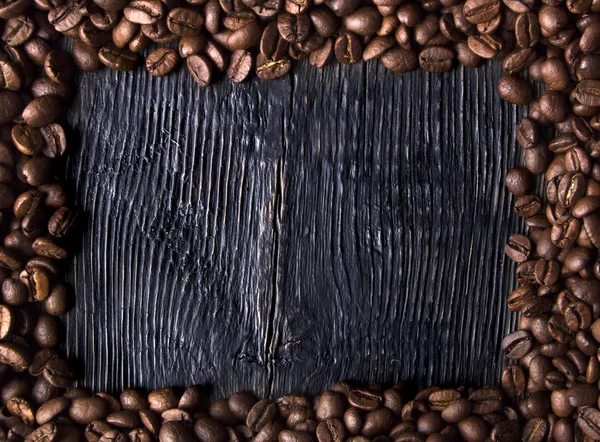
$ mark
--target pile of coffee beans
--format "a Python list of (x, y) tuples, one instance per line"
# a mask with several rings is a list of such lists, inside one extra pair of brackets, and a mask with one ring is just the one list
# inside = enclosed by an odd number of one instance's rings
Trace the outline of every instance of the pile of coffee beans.
[[(219, 442), (253, 440), (260, 442), (304, 442), (501, 441), (564, 442), (600, 439), (600, 0), (13, 0), (0, 1), (0, 216), (0, 440), (29, 441), (186, 441)], [(61, 324), (56, 318), (68, 310), (73, 298), (61, 275), (77, 215), (60, 180), (67, 139), (61, 120), (72, 92), (72, 80), (76, 70), (93, 71), (104, 65), (117, 70), (133, 70), (137, 65), (143, 53), (147, 72), (158, 77), (171, 73), (183, 60), (196, 83), (205, 87), (220, 76), (241, 83), (253, 72), (262, 80), (283, 77), (299, 59), (321, 68), (332, 59), (344, 64), (376, 59), (393, 72), (408, 72), (418, 67), (436, 73), (448, 71), (457, 63), (473, 68), (487, 59), (501, 60), (506, 73), (497, 84), (500, 97), (516, 105), (529, 105), (529, 114), (518, 122), (516, 137), (524, 152), (524, 164), (507, 172), (505, 185), (516, 198), (513, 210), (524, 219), (529, 232), (510, 236), (504, 252), (515, 262), (519, 286), (508, 297), (508, 309), (521, 314), (520, 328), (503, 339), (502, 351), (519, 364), (506, 367), (497, 386), (478, 389), (430, 387), (412, 395), (401, 385), (363, 387), (342, 381), (316, 398), (290, 395), (271, 401), (242, 393), (208, 404), (205, 391), (196, 385), (180, 393), (168, 388), (148, 393), (128, 389), (118, 397), (71, 387), (75, 377), (71, 364), (54, 350), (61, 341)], [(57, 48), (61, 35), (73, 40), (71, 54)], [(546, 194), (537, 196), (533, 190), (543, 179)], [(532, 80), (545, 92), (534, 97)]]
[(225, 399), (207, 403), (205, 390), (198, 386), (189, 387), (180, 394), (169, 388), (153, 391), (148, 394), (132, 389), (124, 390), (118, 398), (105, 393), (91, 394), (83, 388), (75, 388), (36, 407), (27, 399), (10, 399), (6, 407), (9, 415), (0, 414), (0, 423), (10, 428), (7, 440), (46, 441), (124, 441), (150, 441), (158, 439), (162, 442), (240, 442), (253, 440), (259, 442), (333, 442), (346, 440), (352, 442), (410, 442), (483, 441), (506, 442), (523, 440), (540, 441), (548, 428), (533, 420), (522, 429), (517, 410), (504, 405), (502, 391), (496, 387), (488, 387), (477, 390), (431, 387), (419, 392), (410, 400), (406, 400), (401, 383), (386, 389), (377, 384), (366, 388), (339, 381), (334, 387), (313, 399), (298, 395), (282, 396), (274, 401), (258, 399), (248, 392), (237, 393)]

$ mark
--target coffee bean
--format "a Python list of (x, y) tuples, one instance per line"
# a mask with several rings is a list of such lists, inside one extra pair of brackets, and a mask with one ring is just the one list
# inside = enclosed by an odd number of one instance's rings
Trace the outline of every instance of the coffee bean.
[(186, 63), (189, 71), (193, 78), (200, 86), (205, 87), (211, 83), (212, 79), (212, 67), (210, 62), (208, 58), (202, 55), (192, 55), (186, 58)]
[(446, 72), (451, 69), (454, 56), (453, 52), (447, 48), (439, 46), (431, 46), (421, 51), (419, 55), (419, 64), (424, 70), (435, 73)]
[(383, 395), (377, 392), (364, 388), (358, 388), (350, 391), (348, 395), (348, 401), (350, 405), (358, 409), (366, 411), (371, 411), (376, 409), (380, 407), (384, 400)]
[(471, 403), (471, 412), (475, 414), (480, 414), (480, 415), (492, 413), (498, 411), (502, 406), (502, 394), (501, 390), (495, 387), (486, 387), (474, 391), (470, 394), (469, 399)]
[(77, 424), (86, 425), (96, 420), (103, 419), (108, 415), (110, 410), (108, 402), (101, 398), (96, 396), (86, 397), (74, 398), (71, 402), (69, 409), (69, 415)]
[(197, 438), (202, 442), (225, 442), (227, 439), (227, 432), (221, 424), (214, 420), (208, 417), (202, 417), (196, 421), (194, 425), (194, 433)]
[(188, 429), (182, 424), (178, 422), (167, 422), (163, 424), (160, 430), (159, 436), (158, 438), (160, 442), (193, 442), (194, 440)]
[(397, 47), (399, 48), (393, 48), (387, 51), (380, 59), (384, 66), (394, 72), (409, 72), (415, 69), (418, 65), (418, 60), (416, 55), (413, 50), (406, 49)]
[(375, 34), (381, 26), (382, 21), (382, 17), (378, 10), (373, 7), (366, 6), (358, 9), (344, 18), (344, 24), (347, 30), (355, 34), (362, 36), (367, 36)]
[(70, 366), (67, 361), (59, 358), (55, 358), (50, 361), (44, 366), (43, 373), (44, 378), (55, 387), (64, 388), (70, 387), (75, 377)]
[(505, 247), (505, 252), (508, 257), (512, 260), (520, 263), (526, 261), (529, 257), (531, 253), (531, 241), (525, 235), (515, 234), (510, 237)]
[(525, 375), (523, 371), (520, 366), (516, 365), (509, 365), (503, 370), (501, 379), (502, 387), (504, 391), (509, 397), (513, 398), (521, 395), (525, 392), (526, 380)]
[(161, 77), (169, 74), (177, 66), (178, 60), (177, 52), (170, 48), (159, 48), (149, 54), (146, 60), (146, 68), (150, 74), (156, 77)]
[(116, 47), (108, 46), (104, 46), (99, 51), (98, 55), (101, 62), (106, 66), (112, 69), (123, 71), (129, 71), (134, 69), (137, 63), (137, 55), (127, 49), (120, 49)]
[(600, 411), (596, 408), (588, 407), (584, 407), (579, 411), (577, 419), (577, 423), (580, 429), (589, 437), (593, 439), (600, 439)]
[(513, 104), (520, 105), (527, 105), (531, 99), (531, 91), (529, 85), (522, 79), (514, 75), (506, 75), (501, 78), (498, 84), (498, 91), (501, 98)]
[(502, 49), (503, 45), (502, 39), (500, 37), (493, 35), (477, 35), (475, 36), (469, 36), (467, 41), (469, 49), (479, 56), (485, 59), (489, 59), (497, 57)]
[(517, 49), (507, 54), (503, 61), (503, 67), (505, 71), (509, 74), (515, 74), (526, 70), (535, 62), (536, 58), (536, 54), (533, 49), (529, 48), (520, 48), (522, 49)]
[(502, 342), (502, 349), (508, 359), (520, 359), (528, 353), (532, 345), (532, 337), (527, 331), (519, 330), (507, 335)]
[(164, 14), (163, 4), (157, 0), (132, 0), (123, 10), (125, 17), (132, 23), (143, 25), (146, 24), (153, 24), (162, 18)]
[(266, 400), (261, 400), (254, 405), (250, 410), (247, 416), (246, 420), (246, 424), (251, 430), (255, 432), (259, 432), (267, 423), (271, 422), (275, 418), (277, 411), (276, 405)]
[(355, 63), (361, 59), (362, 55), (362, 46), (357, 36), (350, 32), (345, 32), (338, 36), (336, 40), (335, 39), (334, 50), (336, 58), (341, 64), (350, 64)]
[(68, 409), (70, 404), (70, 400), (64, 397), (58, 397), (48, 401), (42, 405), (40, 407), (37, 411), (36, 416), (36, 421), (39, 425), (43, 425), (49, 422), (57, 416), (62, 413)]
[(488, 424), (484, 420), (477, 416), (471, 415), (458, 423), (458, 428), (460, 435), (464, 440), (468, 442), (472, 442), (481, 441), (485, 439), (489, 433)]
[(259, 53), (256, 60), (256, 73), (259, 78), (269, 80), (280, 78), (286, 74), (287, 74), (291, 67), (290, 59), (284, 57), (276, 60), (269, 59)]

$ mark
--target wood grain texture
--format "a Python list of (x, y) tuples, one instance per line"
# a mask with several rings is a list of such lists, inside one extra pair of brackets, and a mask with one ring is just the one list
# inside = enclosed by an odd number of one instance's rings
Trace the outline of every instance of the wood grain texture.
[(71, 154), (67, 169), (81, 207), (88, 219), (81, 247), (68, 276), (76, 291), (76, 307), (67, 317), (67, 353), (85, 362), (83, 385), (113, 392), (130, 385), (151, 388), (167, 385), (212, 384), (217, 397), (245, 388), (269, 397), (288, 392), (318, 393), (343, 377), (372, 382), (406, 379), (418, 384), (496, 383), (503, 364), (499, 341), (517, 322), (505, 306), (505, 298), (514, 285), (513, 266), (502, 254), (507, 235), (523, 228), (512, 212), (512, 199), (503, 186), (504, 171), (522, 161), (513, 136), (518, 110), (500, 100), (494, 89), (501, 72), (498, 64), (436, 76), (420, 71), (404, 75), (394, 74), (375, 63), (345, 67), (333, 65), (319, 71), (303, 63), (284, 80), (234, 85), (224, 81), (205, 89), (198, 88), (186, 71), (165, 79), (153, 79), (140, 68), (134, 73), (103, 72), (81, 75), (69, 119), (80, 147)]

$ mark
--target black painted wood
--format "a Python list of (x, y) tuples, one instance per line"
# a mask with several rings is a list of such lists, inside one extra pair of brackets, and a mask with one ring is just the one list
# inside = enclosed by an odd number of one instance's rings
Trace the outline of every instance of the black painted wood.
[(512, 199), (501, 183), (506, 170), (521, 161), (513, 136), (518, 110), (500, 100), (494, 89), (501, 71), (498, 64), (436, 76), (420, 71), (404, 75), (394, 74), (373, 62), (349, 67), (333, 65), (321, 71), (302, 63), (291, 76), (276, 82), (251, 81), (239, 86), (225, 81), (200, 90), (185, 70), (165, 79), (153, 79), (141, 68), (133, 73), (102, 72), (81, 75), (69, 119), (79, 143), (68, 160), (68, 175), (88, 220), (81, 247), (68, 275), (76, 290), (76, 307), (67, 317), (67, 354), (85, 361), (84, 386), (113, 392), (128, 386), (153, 387), (194, 383), (212, 384), (217, 397), (245, 388), (270, 397), (287, 392), (317, 393), (343, 377), (373, 382), (407, 379), (417, 384), (496, 383), (503, 364), (499, 341), (517, 323), (504, 306), (507, 294), (514, 285), (513, 267), (502, 253), (507, 235), (523, 228), (512, 212)]

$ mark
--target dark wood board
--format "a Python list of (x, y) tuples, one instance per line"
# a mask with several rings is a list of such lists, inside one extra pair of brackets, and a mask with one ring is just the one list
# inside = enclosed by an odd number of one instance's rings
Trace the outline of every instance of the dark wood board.
[(102, 72), (78, 76), (78, 91), (68, 117), (74, 135), (67, 173), (87, 219), (80, 251), (70, 266), (68, 278), (76, 290), (76, 306), (66, 319), (68, 355), (84, 362), (83, 386), (114, 392), (129, 385), (150, 388), (200, 383), (213, 385), (215, 397), (246, 389), (268, 397), (289, 392), (317, 393), (344, 377), (372, 383), (405, 379), (419, 385), (496, 383), (505, 361), (500, 351), (501, 338), (516, 325), (516, 317), (506, 309), (505, 298), (514, 285), (514, 267), (502, 253), (508, 234), (524, 229), (512, 211), (513, 200), (502, 184), (505, 171), (522, 161), (512, 133), (520, 111), (498, 98), (494, 87), (502, 71), (497, 64), (439, 75), (419, 71), (400, 76), (373, 62), (349, 67), (332, 65), (321, 71), (302, 63), (291, 76), (275, 82), (250, 81), (239, 86), (223, 81), (201, 90), (184, 70), (163, 80), (152, 78), (141, 68), (132, 73)]

